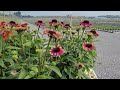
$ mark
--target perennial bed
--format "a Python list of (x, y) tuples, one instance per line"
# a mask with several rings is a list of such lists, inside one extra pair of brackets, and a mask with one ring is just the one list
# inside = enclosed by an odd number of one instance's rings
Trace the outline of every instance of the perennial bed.
[[(93, 29), (91, 28), (92, 24), (89, 21), (85, 20), (82, 22), (80, 22), (80, 27), (72, 31), (72, 27), (68, 24), (63, 23), (65, 22), (59, 22), (55, 19), (50, 22), (49, 23), (49, 29), (46, 30), (42, 33), (39, 31), (41, 27), (45, 26), (45, 22), (44, 24), (43, 21), (39, 21), (35, 23), (38, 27), (38, 29), (36, 30), (30, 31), (27, 23), (21, 24), (17, 24), (13, 21), (9, 23), (3, 22), (1, 22), (0, 27), (0, 78), (3, 79), (97, 79), (96, 75), (92, 69), (94, 67), (95, 61), (97, 55), (96, 52), (96, 48), (94, 44), (97, 40), (96, 41), (96, 37), (100, 35)], [(43, 38), (46, 34), (49, 38)]]

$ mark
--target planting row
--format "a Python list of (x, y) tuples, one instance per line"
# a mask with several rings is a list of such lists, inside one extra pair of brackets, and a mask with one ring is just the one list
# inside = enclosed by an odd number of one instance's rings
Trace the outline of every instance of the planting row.
[[(8, 23), (6, 22), (1, 22), (0, 25), (0, 78), (3, 79), (96, 79), (95, 75), (93, 75), (89, 74), (89, 73), (94, 66), (96, 57), (97, 56), (96, 52), (96, 48), (94, 44), (97, 40), (96, 39), (99, 35), (96, 31), (96, 30), (91, 28), (92, 24), (87, 20), (80, 22), (80, 27), (73, 31), (71, 26), (68, 24), (63, 22), (59, 22), (55, 19), (52, 20), (52, 21), (48, 23), (49, 27), (48, 29), (43, 30), (43, 33), (40, 33), (41, 27), (45, 27), (45, 23), (44, 22), (39, 20), (35, 24), (39, 27), (32, 31), (29, 30), (29, 26), (27, 23), (21, 24), (17, 24), (16, 22), (12, 21)], [(44, 36), (48, 36), (45, 39)]]

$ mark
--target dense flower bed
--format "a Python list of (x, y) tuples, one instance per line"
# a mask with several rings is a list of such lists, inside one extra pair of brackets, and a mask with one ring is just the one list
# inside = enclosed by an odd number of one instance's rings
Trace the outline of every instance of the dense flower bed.
[[(43, 33), (40, 33), (40, 28), (44, 26), (46, 24), (42, 21), (39, 21), (35, 23), (38, 27), (38, 29), (36, 30), (31, 31), (29, 30), (29, 26), (27, 23), (21, 24), (17, 24), (13, 21), (9, 22), (10, 23), (5, 22), (1, 22), (0, 25), (0, 78), (3, 79), (90, 79), (90, 77), (85, 73), (90, 71), (94, 66), (96, 57), (96, 48), (94, 44), (97, 40), (96, 39), (99, 35), (96, 31), (95, 29), (91, 28), (92, 24), (89, 21), (85, 20), (82, 22), (80, 22), (80, 27), (74, 30), (72, 28), (69, 24), (63, 22), (59, 22), (55, 19), (50, 22), (49, 23), (49, 28), (44, 30)], [(44, 36), (48, 36), (45, 39)]]

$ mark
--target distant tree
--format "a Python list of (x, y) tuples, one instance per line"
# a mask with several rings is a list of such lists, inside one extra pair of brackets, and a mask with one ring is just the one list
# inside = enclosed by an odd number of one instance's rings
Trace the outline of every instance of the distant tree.
[(22, 16), (20, 11), (16, 12), (14, 12), (14, 16), (15, 15), (19, 17), (21, 17)]

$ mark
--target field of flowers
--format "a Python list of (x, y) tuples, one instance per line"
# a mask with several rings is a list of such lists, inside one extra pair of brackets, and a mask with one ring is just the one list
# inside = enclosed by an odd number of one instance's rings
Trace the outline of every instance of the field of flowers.
[[(58, 21), (60, 20), (53, 19), (51, 22), (45, 23), (42, 21), (38, 21), (34, 23), (39, 27), (36, 30), (30, 31), (29, 25), (28, 23), (18, 24), (18, 23), (14, 21), (6, 22), (1, 22), (0, 25), (0, 78), (3, 79), (92, 79), (97, 78), (93, 75), (90, 75), (90, 70), (94, 67), (96, 56), (97, 58), (96, 49), (94, 42), (98, 41), (96, 39), (99, 35), (96, 31), (92, 26), (91, 22), (87, 20), (81, 21), (80, 20), (79, 27), (77, 28), (72, 28), (69, 23), (61, 22)], [(40, 33), (41, 28), (43, 28), (44, 26), (44, 29), (43, 33)], [(48, 36), (45, 39), (44, 36)], [(47, 28), (46, 26), (47, 23)]]

